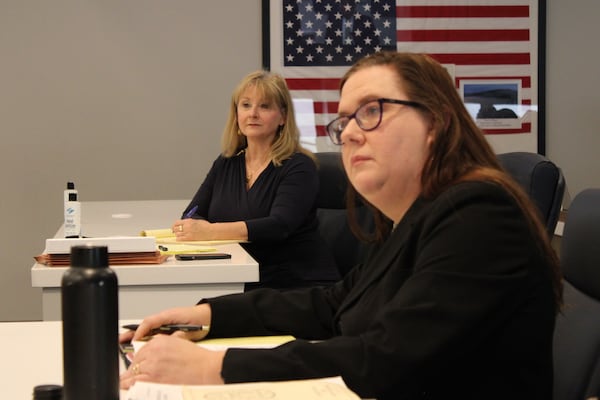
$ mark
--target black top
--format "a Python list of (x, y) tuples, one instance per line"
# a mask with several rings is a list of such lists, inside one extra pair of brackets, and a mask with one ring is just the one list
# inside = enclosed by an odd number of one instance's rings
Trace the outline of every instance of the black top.
[(337, 281), (340, 277), (333, 257), (318, 233), (318, 222), (316, 216), (316, 200), (319, 184), (316, 166), (312, 159), (301, 153), (296, 153), (276, 168), (271, 162), (258, 177), (250, 189), (246, 188), (245, 152), (241, 152), (232, 158), (219, 157), (215, 160), (204, 181), (183, 214), (195, 206), (199, 206), (193, 218), (203, 218), (211, 222), (246, 221), (249, 243), (241, 244), (260, 265), (260, 284), (246, 284), (246, 290), (260, 287), (283, 288), (300, 287)]
[(300, 339), (273, 349), (229, 349), (224, 358), (222, 375), (226, 383), (234, 382), (339, 376), (361, 397), (385, 399), (550, 399), (552, 390), (552, 337), (556, 312), (550, 268), (539, 250), (520, 209), (503, 188), (491, 183), (470, 182), (456, 185), (432, 201), (417, 200), (387, 240), (370, 254), (365, 264), (356, 267), (333, 287), (279, 292), (267, 290), (208, 299), (212, 309), (210, 337), (280, 334), (290, 334)]

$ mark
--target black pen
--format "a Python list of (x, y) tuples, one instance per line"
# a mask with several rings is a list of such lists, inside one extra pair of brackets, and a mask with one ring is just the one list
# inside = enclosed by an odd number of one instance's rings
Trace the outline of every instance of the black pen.
[(132, 354), (134, 352), (134, 348), (131, 342), (127, 342), (123, 343), (119, 343), (119, 352), (122, 359), (126, 368), (129, 368), (131, 361), (128, 356), (128, 354)]
[[(193, 332), (208, 331), (210, 327), (206, 325), (175, 324), (168, 324), (155, 328), (153, 328), (148, 335), (140, 340), (149, 340), (153, 336), (157, 334), (171, 334), (177, 331), (189, 332)], [(123, 328), (134, 331), (139, 327), (139, 324), (129, 324), (123, 326)]]

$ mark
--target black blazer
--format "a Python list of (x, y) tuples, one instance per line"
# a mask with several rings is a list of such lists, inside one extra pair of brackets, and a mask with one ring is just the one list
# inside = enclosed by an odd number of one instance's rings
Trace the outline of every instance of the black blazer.
[(538, 248), (517, 205), (502, 188), (492, 183), (470, 182), (456, 185), (432, 201), (417, 200), (385, 243), (373, 252), (364, 265), (358, 266), (334, 287), (283, 292), (261, 290), (243, 295), (233, 295), (208, 300), (213, 310), (210, 335), (214, 337), (273, 334), (292, 334), (299, 339), (274, 349), (229, 349), (225, 356), (222, 375), (226, 382), (293, 379), (341, 375), (348, 386), (362, 397), (398, 399), (550, 399), (552, 384), (552, 336), (556, 314), (550, 269)]

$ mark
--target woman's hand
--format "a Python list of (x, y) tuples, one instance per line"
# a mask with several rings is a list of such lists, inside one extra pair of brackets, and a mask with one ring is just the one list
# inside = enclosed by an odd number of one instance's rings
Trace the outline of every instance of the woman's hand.
[(160, 383), (179, 384), (224, 384), (221, 373), (225, 351), (212, 351), (204, 349), (189, 341), (173, 335), (156, 335), (150, 340), (136, 353), (128, 370), (123, 373), (120, 378), (120, 389), (127, 389), (137, 381), (148, 381)]
[(188, 218), (175, 221), (172, 226), (172, 230), (176, 237), (176, 241), (187, 241), (208, 240), (212, 240), (211, 223), (202, 219), (194, 219)]
[[(139, 340), (149, 335), (152, 330), (163, 325), (174, 324), (178, 324), (201, 325), (205, 326), (210, 325), (211, 317), (211, 309), (209, 304), (206, 303), (190, 307), (181, 307), (169, 309), (145, 318), (139, 325), (133, 336), (127, 332), (120, 335), (119, 340), (121, 342), (129, 340)], [(182, 337), (186, 337), (186, 332), (177, 332), (172, 335)], [(197, 333), (191, 332), (194, 336), (197, 340)]]

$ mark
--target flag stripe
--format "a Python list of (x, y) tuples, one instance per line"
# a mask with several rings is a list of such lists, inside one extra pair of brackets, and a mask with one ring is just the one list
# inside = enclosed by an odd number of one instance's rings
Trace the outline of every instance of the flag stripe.
[(339, 88), (340, 78), (287, 78), (286, 79), (287, 84), (290, 90), (338, 90)]
[(524, 5), (518, 6), (470, 6), (466, 5), (456, 6), (441, 6), (396, 6), (396, 14), (398, 18), (458, 18), (465, 17), (472, 18), (476, 17), (493, 18), (508, 18), (529, 17), (529, 7)]
[(429, 54), (439, 62), (445, 64), (477, 65), (494, 65), (517, 64), (530, 64), (530, 53), (507, 53), (503, 54), (489, 53), (478, 53), (474, 54)]
[[(514, 129), (495, 129), (491, 130), (487, 129), (483, 129), (484, 133), (491, 134), (505, 134), (526, 133), (530, 133), (532, 128), (531, 123), (523, 123), (521, 127), (522, 128)], [(326, 131), (325, 134), (326, 136)]]
[(456, 29), (465, 29), (480, 30), (491, 29), (495, 30), (510, 29), (523, 29), (528, 30), (530, 27), (528, 18), (439, 18), (435, 19), (429, 18), (415, 18), (411, 19), (401, 18), (396, 18), (396, 24), (398, 29), (408, 30), (431, 29), (429, 30)]
[(486, 41), (490, 42), (503, 41), (529, 41), (529, 30), (514, 29), (512, 30), (397, 30), (396, 37), (397, 41), (404, 42), (415, 41), (413, 42), (436, 41), (442, 42), (453, 41)]

